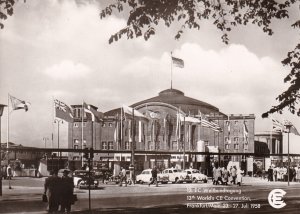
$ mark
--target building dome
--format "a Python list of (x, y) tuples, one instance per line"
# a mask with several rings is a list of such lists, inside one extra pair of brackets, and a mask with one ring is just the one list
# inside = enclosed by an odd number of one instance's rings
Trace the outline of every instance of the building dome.
[(214, 106), (205, 102), (192, 98), (185, 96), (183, 92), (179, 90), (170, 88), (172, 89), (167, 89), (160, 92), (159, 92), (158, 96), (147, 99), (139, 102), (132, 105), (132, 107), (136, 107), (147, 104), (148, 103), (166, 103), (174, 106), (181, 109), (183, 111), (188, 114), (199, 114), (199, 111), (204, 114), (222, 114), (217, 107)]

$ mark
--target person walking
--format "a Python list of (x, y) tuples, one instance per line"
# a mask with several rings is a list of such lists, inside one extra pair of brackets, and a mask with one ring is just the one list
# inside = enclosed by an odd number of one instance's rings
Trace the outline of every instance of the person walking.
[(268, 173), (268, 181), (273, 181), (273, 170), (271, 166), (269, 166)]
[(236, 166), (233, 166), (230, 172), (231, 174), (232, 179), (231, 183), (236, 184), (237, 173), (237, 169)]
[(148, 184), (150, 188), (151, 183), (152, 184), (154, 184), (154, 181), (156, 183), (156, 187), (158, 187), (157, 174), (158, 174), (156, 166), (154, 166), (154, 167), (151, 171), (152, 177), (152, 181)]
[(61, 199), (60, 201), (61, 207), (60, 211), (63, 212), (70, 213), (71, 209), (71, 205), (73, 202), (73, 197), (74, 187), (73, 178), (69, 176), (70, 171), (69, 170), (65, 170), (63, 171), (63, 175), (61, 178)]
[(7, 173), (7, 179), (10, 180), (12, 179), (13, 174), (12, 169), (10, 163), (6, 169), (7, 171), (6, 175)]
[(298, 166), (298, 168), (296, 170), (296, 182), (300, 182), (300, 166)]
[(50, 213), (54, 213), (58, 212), (59, 205), (60, 201), (61, 187), (61, 180), (58, 176), (58, 171), (56, 170), (54, 170), (50, 172), (50, 174), (51, 176), (45, 179), (44, 190), (44, 194), (47, 195), (48, 203), (48, 212)]
[(119, 186), (123, 186), (122, 185), (123, 180), (125, 183), (125, 187), (127, 187), (127, 177), (125, 168), (121, 167), (120, 175), (121, 179), (120, 177), (120, 182)]
[(223, 170), (222, 176), (223, 180), (222, 180), (224, 185), (228, 185), (229, 176), (229, 172), (225, 167)]

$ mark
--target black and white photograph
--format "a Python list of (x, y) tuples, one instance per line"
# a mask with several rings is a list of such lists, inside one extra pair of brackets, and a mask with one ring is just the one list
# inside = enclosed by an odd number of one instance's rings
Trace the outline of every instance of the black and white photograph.
[(134, 214), (239, 213), (271, 214), (282, 213), (297, 214), (300, 210), (300, 0), (22, 0), (0, 0), (0, 213), (15, 214), (77, 213)]

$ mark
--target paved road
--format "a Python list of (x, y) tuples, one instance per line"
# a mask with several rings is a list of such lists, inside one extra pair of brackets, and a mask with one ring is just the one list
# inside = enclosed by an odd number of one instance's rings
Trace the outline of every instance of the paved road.
[[(137, 185), (125, 187), (120, 187), (111, 184), (105, 185), (100, 185), (100, 189), (92, 190), (92, 207), (93, 213), (197, 213), (201, 212), (206, 213), (243, 213), (298, 213), (300, 209), (300, 183), (293, 183), (287, 188), (287, 183), (279, 182), (274, 182), (270, 183), (256, 178), (245, 178), (243, 186), (213, 186), (210, 181), (208, 184), (168, 184), (157, 187), (145, 185)], [(36, 178), (15, 178), (11, 183), (13, 189), (8, 189), (8, 183), (5, 179), (3, 183), (3, 195), (0, 199), (0, 213), (46, 213), (46, 204), (41, 202), (41, 194), (43, 190), (44, 179)], [(267, 200), (269, 192), (276, 188), (281, 188), (287, 192), (284, 200), (287, 206), (282, 209), (275, 209), (270, 206)], [(84, 190), (74, 189), (79, 199), (71, 209), (76, 213), (88, 213), (88, 191)], [(188, 208), (186, 204), (200, 204), (202, 206), (216, 206), (208, 208)], [(235, 201), (236, 197), (242, 196), (246, 198)], [(260, 206), (260, 208), (249, 208), (254, 205)], [(222, 208), (215, 208), (222, 205)], [(207, 190), (212, 192), (203, 192)]]

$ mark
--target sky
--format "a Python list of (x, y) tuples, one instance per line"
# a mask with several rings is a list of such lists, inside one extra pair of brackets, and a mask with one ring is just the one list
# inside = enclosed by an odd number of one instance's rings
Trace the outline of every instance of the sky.
[[(53, 98), (64, 102), (69, 105), (81, 104), (83, 100), (87, 103), (95, 105), (103, 112), (156, 96), (160, 91), (170, 88), (171, 64), (170, 51), (175, 56), (184, 60), (184, 68), (173, 68), (173, 88), (183, 91), (185, 95), (214, 105), (224, 114), (255, 114), (255, 132), (271, 131), (271, 119), (261, 119), (261, 114), (277, 104), (276, 97), (288, 87), (283, 81), (289, 70), (281, 65), (281, 60), (285, 58), (288, 51), (292, 50), (299, 41), (299, 32), (289, 26), (299, 18), (299, 7), (295, 5), (291, 10), (290, 18), (272, 23), (275, 34), (271, 38), (254, 25), (233, 29), (229, 35), (230, 41), (229, 45), (222, 44), (220, 32), (209, 22), (202, 22), (200, 30), (186, 30), (180, 40), (174, 40), (175, 32), (180, 27), (175, 25), (170, 28), (159, 26), (154, 37), (145, 42), (142, 38), (131, 40), (124, 38), (115, 43), (108, 44), (109, 36), (126, 25), (126, 15), (115, 14), (105, 19), (99, 19), (99, 13), (106, 5), (107, 1), (89, 1), (29, 0), (25, 3), (19, 0), (16, 4), (14, 14), (4, 22), (5, 27), (0, 32), (0, 103), (8, 105), (8, 94), (31, 103), (28, 111), (20, 110), (9, 112), (9, 141), (27, 146), (45, 147), (44, 138), (51, 138), (52, 130), (57, 139), (57, 124), (53, 124)], [(280, 120), (288, 119), (300, 130), (300, 118), (286, 111), (282, 115), (274, 114), (273, 117)], [(7, 142), (7, 107), (1, 121), (2, 129), (1, 142)], [(67, 123), (60, 125), (61, 145), (67, 145)], [(49, 140), (45, 146), (51, 147)]]

